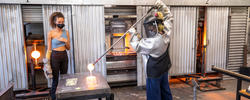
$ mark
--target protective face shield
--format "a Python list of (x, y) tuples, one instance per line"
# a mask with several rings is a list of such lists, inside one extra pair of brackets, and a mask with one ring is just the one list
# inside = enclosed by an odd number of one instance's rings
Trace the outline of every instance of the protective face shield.
[(155, 36), (158, 31), (157, 26), (157, 24), (156, 19), (157, 21), (156, 17), (152, 16), (154, 15), (150, 15), (146, 17), (144, 21), (144, 26), (147, 38), (149, 38)]

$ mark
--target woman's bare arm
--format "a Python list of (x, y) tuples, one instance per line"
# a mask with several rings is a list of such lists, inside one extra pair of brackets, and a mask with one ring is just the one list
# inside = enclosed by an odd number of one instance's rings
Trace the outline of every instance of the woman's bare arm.
[(47, 49), (46, 58), (49, 59), (50, 59), (51, 51), (52, 45), (51, 47), (52, 34), (50, 31), (47, 36)]
[(70, 50), (70, 38), (68, 30), (67, 33), (67, 42), (65, 43), (66, 45), (66, 49), (69, 50)]

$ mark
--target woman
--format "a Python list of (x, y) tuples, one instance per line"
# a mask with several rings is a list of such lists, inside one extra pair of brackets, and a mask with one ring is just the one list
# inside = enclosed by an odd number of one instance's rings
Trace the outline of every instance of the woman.
[[(51, 89), (50, 93), (52, 100), (56, 100), (56, 96), (55, 94), (58, 83), (59, 72), (61, 74), (66, 74), (68, 69), (68, 58), (66, 50), (69, 50), (70, 48), (70, 44), (69, 35), (68, 31), (63, 29), (64, 25), (64, 17), (62, 13), (60, 12), (54, 12), (50, 17), (50, 25), (53, 29), (48, 33), (48, 44), (47, 57), (50, 57), (50, 61), (52, 70), (53, 80)], [(48, 55), (52, 54), (51, 55), (51, 56)]]

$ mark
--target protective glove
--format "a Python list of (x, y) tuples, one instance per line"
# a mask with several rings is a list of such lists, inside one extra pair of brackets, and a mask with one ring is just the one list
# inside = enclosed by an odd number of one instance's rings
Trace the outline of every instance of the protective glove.
[(133, 34), (137, 35), (137, 33), (134, 27), (132, 27), (127, 31), (131, 34)]
[(168, 6), (167, 8), (167, 6), (163, 1), (159, 0), (157, 0), (155, 4), (155, 5), (159, 12), (160, 10), (163, 14), (165, 17), (165, 15), (170, 13), (170, 10)]
[[(46, 58), (43, 59), (44, 65), (44, 69), (43, 67), (44, 73), (46, 78), (48, 79), (53, 77), (52, 73), (51, 64), (50, 66), (50, 61)], [(47, 56), (47, 55), (46, 54), (46, 56)]]
[(164, 2), (160, 1), (162, 0), (158, 0), (155, 2), (155, 6), (159, 9), (164, 5), (165, 5)]
[(46, 57), (46, 59), (50, 60), (51, 55), (52, 51), (51, 50), (47, 50)]

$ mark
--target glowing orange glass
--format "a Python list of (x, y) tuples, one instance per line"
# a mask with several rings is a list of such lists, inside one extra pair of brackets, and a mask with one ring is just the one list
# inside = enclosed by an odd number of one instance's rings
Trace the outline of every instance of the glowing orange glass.
[(32, 57), (36, 59), (40, 57), (41, 55), (39, 51), (33, 51), (31, 54)]

